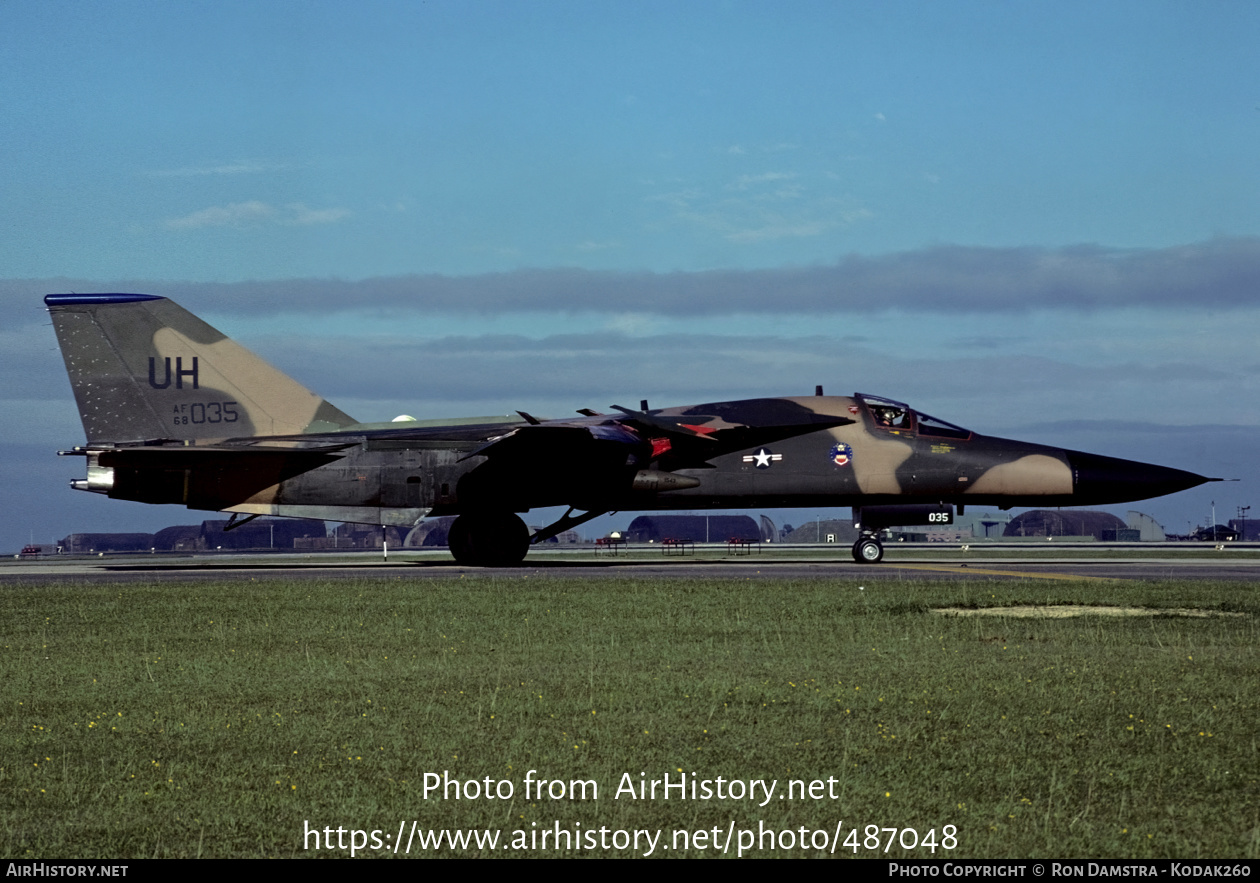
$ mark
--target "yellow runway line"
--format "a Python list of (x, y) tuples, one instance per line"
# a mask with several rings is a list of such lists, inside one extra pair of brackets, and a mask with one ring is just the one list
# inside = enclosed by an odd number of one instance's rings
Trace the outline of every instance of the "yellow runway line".
[(1038, 572), (1027, 572), (984, 569), (961, 565), (890, 564), (886, 564), (889, 566), (907, 569), (939, 572), (958, 573), (964, 571), (970, 575), (986, 575), (1020, 577), (1031, 579), (1075, 580), (1119, 581), (1120, 578), (1110, 577), (1100, 577)]

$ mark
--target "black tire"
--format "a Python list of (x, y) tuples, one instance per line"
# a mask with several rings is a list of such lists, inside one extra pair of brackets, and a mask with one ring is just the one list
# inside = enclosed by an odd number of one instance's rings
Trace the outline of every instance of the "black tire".
[(881, 543), (876, 539), (867, 537), (858, 540), (853, 547), (852, 552), (855, 561), (864, 564), (874, 564), (882, 561), (884, 550)]
[(525, 557), (529, 547), (529, 531), (523, 521), (512, 512), (487, 512), (462, 514), (452, 523), (448, 537), (448, 546), (457, 563), (467, 566), (492, 567), (509, 567), (519, 565)]

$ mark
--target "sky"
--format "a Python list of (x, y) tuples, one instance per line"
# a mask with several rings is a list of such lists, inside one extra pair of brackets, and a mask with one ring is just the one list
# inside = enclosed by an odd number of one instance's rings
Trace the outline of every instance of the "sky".
[(1134, 505), (1174, 530), (1236, 516), (1260, 478), (1252, 453), (1260, 416), (1260, 58), (1254, 51), (1260, 8), (1250, 3), (773, 2), (126, 2), (107, 4), (11, 0), (0, 5), (0, 322), (0, 553), (80, 531), (148, 530), (205, 516), (70, 491), (83, 461), (52, 456), (83, 436), (41, 296), (54, 291), (133, 291), (170, 296), (363, 421), (528, 412), (551, 416), (649, 399), (653, 407), (770, 395), (878, 393), (974, 430), (1241, 479)]

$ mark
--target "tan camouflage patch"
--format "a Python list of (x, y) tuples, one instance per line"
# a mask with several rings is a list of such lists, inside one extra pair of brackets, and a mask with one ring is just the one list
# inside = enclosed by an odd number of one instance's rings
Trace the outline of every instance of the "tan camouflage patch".
[[(154, 350), (163, 367), (157, 369), (165, 379), (165, 359), (175, 364), (187, 364), (195, 357), (198, 371), (198, 387), (197, 392), (172, 390), (171, 405), (200, 398), (210, 401), (234, 402), (236, 412), (254, 427), (255, 435), (290, 435), (303, 433), (316, 419), (325, 400), (230, 339), (224, 338), (209, 344), (193, 342), (172, 328), (161, 328), (154, 334)], [(195, 438), (204, 438), (215, 432), (223, 438), (237, 435), (230, 424), (222, 423), (216, 427), (201, 425)], [(180, 427), (172, 427), (171, 434), (181, 438)], [(346, 417), (344, 426), (354, 422)]]
[(1041, 454), (1034, 454), (987, 469), (983, 474), (963, 486), (963, 492), (969, 494), (1014, 495), (1070, 495), (1073, 490), (1072, 471), (1065, 463), (1053, 457)]
[(803, 404), (827, 402), (826, 409), (814, 408), (821, 413), (855, 418), (857, 423), (829, 430), (829, 434), (835, 441), (847, 443), (854, 450), (849, 465), (852, 470), (860, 492), (864, 494), (899, 494), (903, 492), (896, 474), (898, 468), (913, 455), (913, 446), (906, 441), (884, 433), (874, 434), (852, 409), (859, 406), (857, 400), (849, 397), (825, 397), (812, 400), (802, 399)]

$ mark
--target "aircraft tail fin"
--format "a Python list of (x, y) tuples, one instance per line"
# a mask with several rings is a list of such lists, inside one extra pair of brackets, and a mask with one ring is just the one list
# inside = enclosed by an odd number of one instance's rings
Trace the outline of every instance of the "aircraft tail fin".
[(354, 424), (354, 419), (165, 297), (137, 294), (53, 294), (45, 297), (89, 442), (131, 442), (166, 438), (200, 440), (250, 436), (287, 435), (341, 429)]

